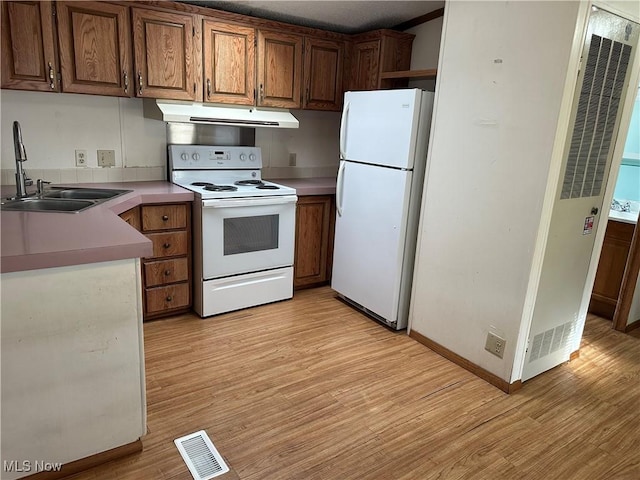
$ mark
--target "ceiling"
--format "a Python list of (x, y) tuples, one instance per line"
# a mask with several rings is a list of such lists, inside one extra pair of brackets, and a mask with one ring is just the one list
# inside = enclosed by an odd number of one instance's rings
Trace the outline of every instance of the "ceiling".
[(179, 0), (188, 3), (293, 24), (351, 34), (381, 28), (390, 28), (444, 7), (444, 1), (286, 1), (248, 0), (225, 1), (205, 0)]

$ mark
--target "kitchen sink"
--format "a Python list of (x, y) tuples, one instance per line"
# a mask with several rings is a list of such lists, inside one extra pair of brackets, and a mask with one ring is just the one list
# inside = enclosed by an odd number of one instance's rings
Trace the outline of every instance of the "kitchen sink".
[(16, 199), (3, 200), (0, 206), (1, 210), (20, 211), (59, 212), (76, 213), (123, 194), (131, 192), (131, 190), (72, 187), (49, 187), (41, 195)]
[(131, 192), (131, 190), (105, 189), (89, 188), (51, 187), (42, 194), (42, 198), (76, 199), (91, 200), (105, 200), (114, 198), (125, 193)]
[(63, 212), (73, 213), (81, 211), (97, 204), (95, 201), (87, 200), (57, 199), (43, 198), (25, 198), (13, 200), (3, 201), (0, 207), (3, 210), (18, 211), (40, 211)]

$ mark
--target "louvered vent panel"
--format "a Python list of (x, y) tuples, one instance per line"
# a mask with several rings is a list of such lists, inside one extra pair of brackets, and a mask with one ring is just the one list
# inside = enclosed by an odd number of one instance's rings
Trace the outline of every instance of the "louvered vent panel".
[(193, 477), (196, 480), (209, 480), (213, 478), (229, 471), (228, 467), (204, 430), (173, 440)]
[(566, 348), (570, 345), (574, 335), (574, 322), (568, 322), (564, 324), (540, 333), (535, 336), (531, 345), (531, 353), (529, 357), (529, 363), (553, 353)]
[(627, 69), (630, 60), (631, 46), (596, 35), (592, 35), (586, 62), (585, 69), (567, 161), (561, 194), (562, 199), (599, 196), (605, 175), (605, 168), (612, 144), (612, 137)]

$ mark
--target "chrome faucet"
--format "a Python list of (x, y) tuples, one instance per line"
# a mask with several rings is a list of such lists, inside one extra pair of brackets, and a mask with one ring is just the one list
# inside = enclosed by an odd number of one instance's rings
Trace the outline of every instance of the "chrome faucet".
[(25, 147), (22, 140), (21, 128), (18, 121), (13, 121), (13, 134), (15, 155), (16, 167), (16, 198), (22, 198), (28, 196), (26, 190), (26, 186), (29, 186), (33, 184), (32, 180), (27, 178), (22, 165), (23, 162), (27, 161), (27, 156)]

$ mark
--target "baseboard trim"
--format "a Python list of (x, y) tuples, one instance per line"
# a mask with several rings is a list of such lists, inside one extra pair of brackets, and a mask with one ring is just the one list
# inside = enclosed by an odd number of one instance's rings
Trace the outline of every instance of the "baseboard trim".
[(48, 471), (36, 473), (23, 478), (25, 480), (58, 480), (70, 476), (88, 469), (131, 454), (137, 453), (143, 450), (143, 446), (141, 438), (131, 443), (74, 461), (63, 465), (59, 471)]
[(576, 350), (570, 354), (569, 361), (572, 361), (578, 359), (580, 356), (580, 350)]
[(627, 333), (636, 329), (640, 328), (640, 319), (626, 325), (624, 332)]
[(515, 392), (522, 387), (522, 381), (518, 380), (512, 383), (507, 382), (496, 375), (486, 370), (452, 351), (417, 332), (411, 331), (409, 334), (410, 337), (432, 350), (436, 353), (470, 372), (506, 393), (510, 394)]

